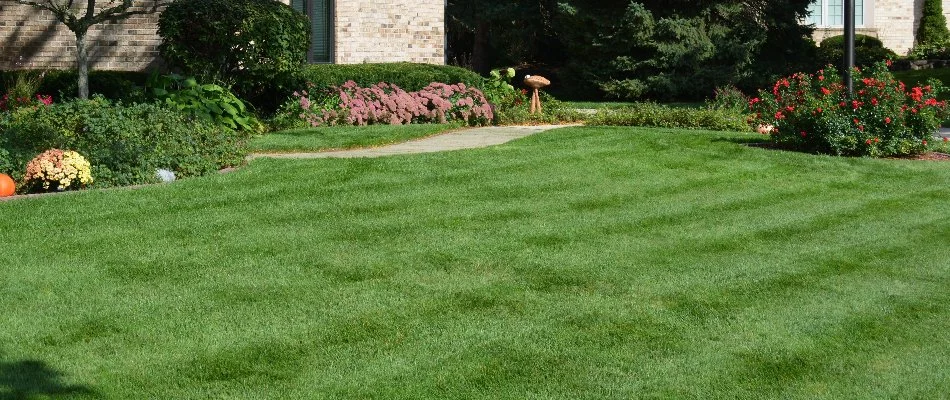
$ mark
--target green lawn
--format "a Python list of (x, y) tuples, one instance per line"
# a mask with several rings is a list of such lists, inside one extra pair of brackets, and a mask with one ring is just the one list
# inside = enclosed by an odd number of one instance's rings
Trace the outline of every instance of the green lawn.
[(909, 85), (926, 84), (926, 81), (932, 78), (939, 80), (946, 86), (950, 86), (950, 68), (936, 68), (932, 69), (911, 70), (901, 71), (896, 71), (893, 73), (895, 77)]
[(340, 126), (293, 130), (270, 133), (253, 139), (250, 144), (251, 151), (269, 153), (311, 151), (378, 146), (415, 139), (440, 133), (460, 128), (457, 124), (415, 124), (409, 125)]
[(752, 135), (625, 128), (578, 127), (547, 132), (495, 148), (373, 159), (257, 160), (233, 173), (142, 188), (79, 193), (0, 202), (0, 240), (4, 245), (0, 288), (0, 398), (206, 398), (504, 399), (733, 398), (943, 398), (950, 388), (950, 163), (834, 158), (746, 147), (736, 143), (760, 139)]

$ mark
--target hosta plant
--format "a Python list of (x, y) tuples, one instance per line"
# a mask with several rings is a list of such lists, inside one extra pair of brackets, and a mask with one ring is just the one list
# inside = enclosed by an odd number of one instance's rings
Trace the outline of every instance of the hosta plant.
[(897, 80), (888, 70), (886, 63), (881, 62), (864, 71), (856, 68), (852, 74), (853, 94), (849, 95), (839, 75), (832, 66), (813, 74), (797, 73), (777, 81), (770, 91), (760, 90), (759, 96), (750, 100), (749, 105), (755, 116), (754, 122), (762, 133), (770, 134), (773, 142), (782, 147), (824, 154), (883, 157), (912, 155), (925, 152), (946, 113), (946, 103), (936, 99), (944, 87), (936, 80), (924, 86), (910, 87)]
[(40, 189), (44, 191), (63, 191), (71, 189), (78, 189), (92, 183), (91, 168), (89, 161), (75, 151), (51, 149), (40, 154), (27, 164), (27, 170), (25, 178), (26, 185), (32, 189)]

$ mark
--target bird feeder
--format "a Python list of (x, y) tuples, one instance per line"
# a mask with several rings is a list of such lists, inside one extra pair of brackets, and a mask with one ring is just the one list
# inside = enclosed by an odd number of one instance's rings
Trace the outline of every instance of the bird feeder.
[(534, 75), (527, 75), (524, 80), (524, 84), (533, 90), (530, 109), (530, 114), (541, 113), (541, 103), (539, 95), (539, 89), (550, 85), (550, 81), (542, 76)]

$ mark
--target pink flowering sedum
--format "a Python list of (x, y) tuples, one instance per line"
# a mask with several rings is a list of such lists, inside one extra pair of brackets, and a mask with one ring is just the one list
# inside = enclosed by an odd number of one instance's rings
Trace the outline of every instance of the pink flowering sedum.
[(402, 124), (462, 121), (469, 125), (487, 125), (493, 118), (492, 110), (484, 95), (480, 90), (461, 84), (450, 85), (441, 83), (433, 83), (417, 92), (407, 92), (395, 85), (382, 82), (368, 87), (362, 87), (351, 80), (332, 90), (319, 101), (305, 91), (293, 93), (298, 100), (294, 103), (299, 106), (299, 117), (305, 120), (312, 126), (319, 126), (343, 124), (348, 125), (360, 125), (383, 124), (398, 125)]

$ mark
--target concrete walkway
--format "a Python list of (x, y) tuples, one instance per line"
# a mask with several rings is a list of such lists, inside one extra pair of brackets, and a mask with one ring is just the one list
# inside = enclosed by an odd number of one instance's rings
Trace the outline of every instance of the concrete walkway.
[(287, 158), (298, 159), (321, 158), (369, 158), (396, 155), (427, 153), (487, 147), (497, 145), (545, 131), (553, 129), (578, 125), (545, 125), (543, 126), (517, 126), (485, 127), (465, 129), (411, 141), (373, 148), (305, 153), (281, 153), (277, 154), (257, 153), (249, 155), (246, 159), (251, 160), (257, 158)]

